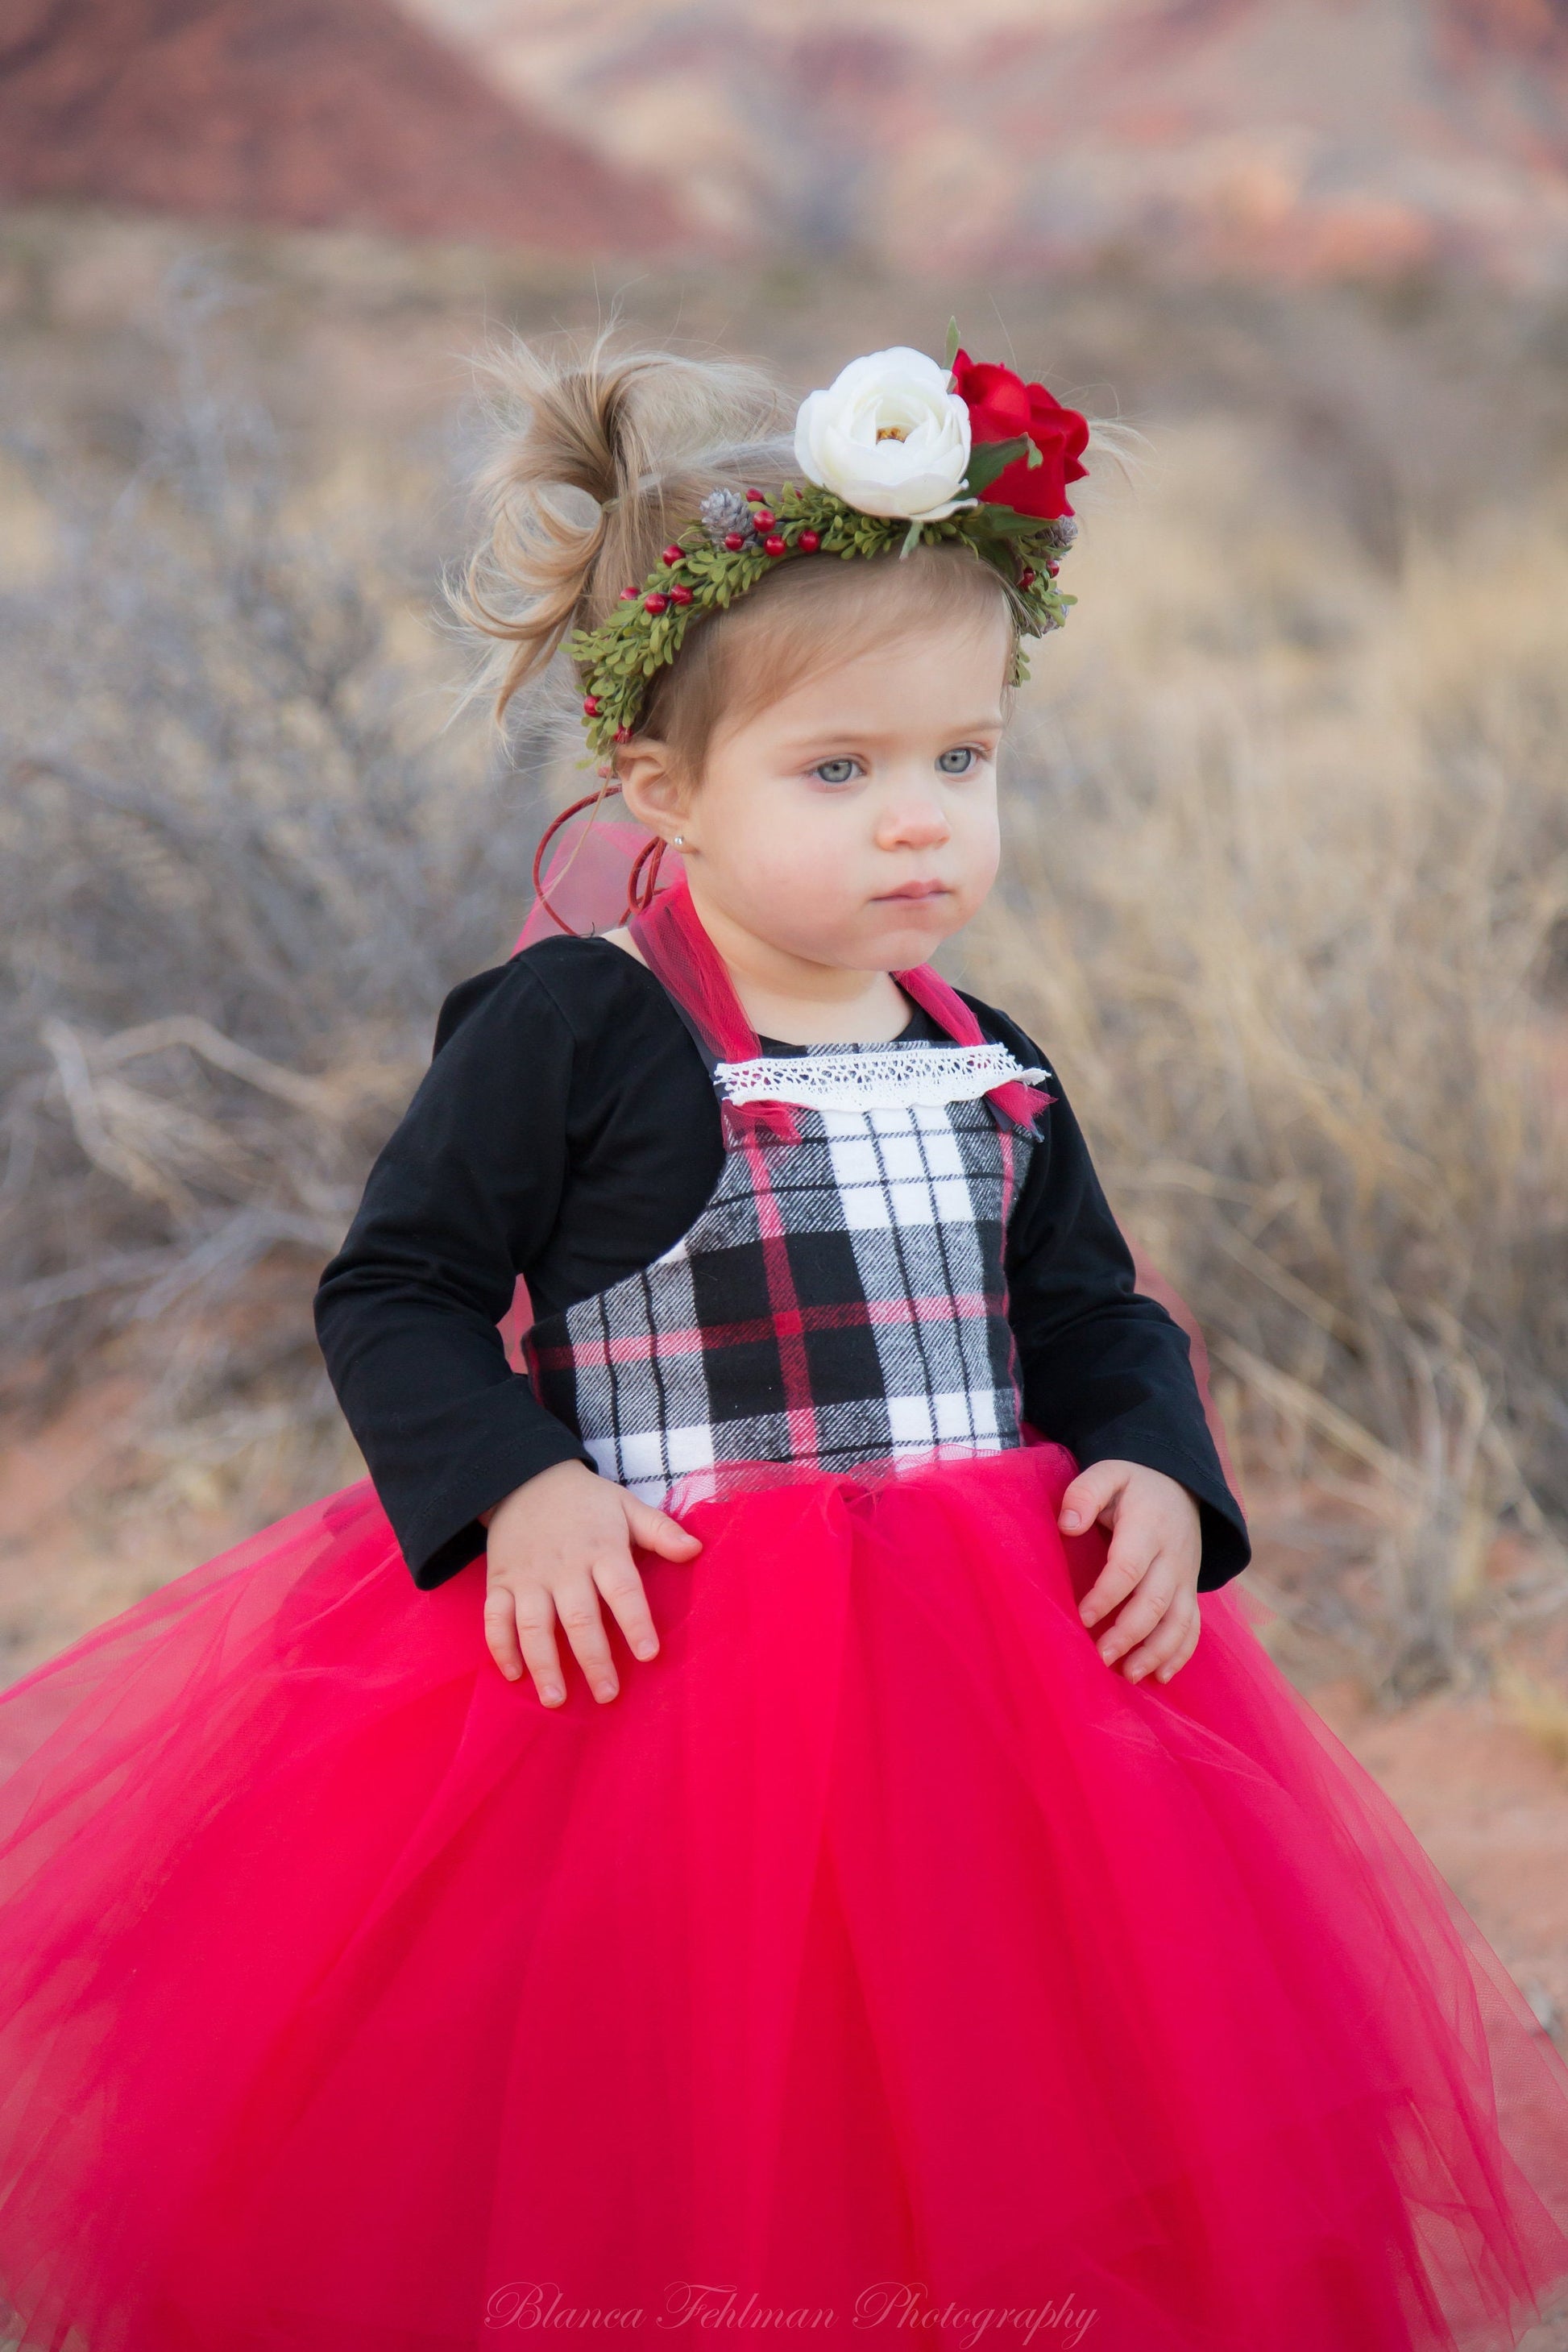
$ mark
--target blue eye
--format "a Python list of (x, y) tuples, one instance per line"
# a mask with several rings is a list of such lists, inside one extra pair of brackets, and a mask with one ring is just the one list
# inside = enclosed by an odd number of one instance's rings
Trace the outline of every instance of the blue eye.
[(841, 784), (851, 781), (858, 763), (854, 760), (847, 757), (825, 761), (817, 764), (813, 772), (822, 781), (830, 784)]
[(936, 763), (939, 772), (948, 775), (962, 775), (968, 772), (975, 762), (977, 754), (973, 747), (959, 747), (943, 751), (939, 757)]

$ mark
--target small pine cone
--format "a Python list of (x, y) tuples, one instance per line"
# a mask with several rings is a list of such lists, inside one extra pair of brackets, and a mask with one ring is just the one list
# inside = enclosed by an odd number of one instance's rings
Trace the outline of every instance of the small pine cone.
[(700, 503), (700, 517), (712, 545), (722, 550), (727, 536), (739, 534), (751, 545), (758, 539), (748, 502), (739, 491), (729, 488), (719, 488), (710, 492)]

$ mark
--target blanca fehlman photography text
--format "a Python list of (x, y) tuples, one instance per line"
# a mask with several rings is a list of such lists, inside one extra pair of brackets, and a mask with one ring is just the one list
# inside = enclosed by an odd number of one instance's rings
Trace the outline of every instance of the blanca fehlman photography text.
[(513, 2281), (494, 2289), (487, 2301), (485, 2325), (497, 2330), (593, 2332), (699, 2330), (734, 2333), (822, 2334), (847, 2322), (858, 2331), (900, 2331), (920, 2336), (939, 2330), (964, 2352), (991, 2339), (1026, 2346), (1041, 2338), (1058, 2345), (1081, 2345), (1099, 2315), (1070, 2291), (1017, 2304), (973, 2305), (938, 2300), (919, 2282), (879, 2281), (862, 2289), (847, 2314), (820, 2303), (710, 2283), (670, 2282), (661, 2305), (575, 2301), (555, 2282)]

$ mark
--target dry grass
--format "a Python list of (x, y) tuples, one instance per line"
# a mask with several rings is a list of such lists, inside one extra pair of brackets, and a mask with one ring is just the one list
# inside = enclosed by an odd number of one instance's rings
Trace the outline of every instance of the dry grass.
[(1359, 558), (1351, 532), (1293, 499), (1245, 436), (1194, 427), (1164, 435), (1157, 470), (1089, 529), (1073, 582), (1099, 622), (1045, 647), (1018, 748), (1008, 879), (972, 945), (971, 968), (1050, 1041), (1127, 1222), (1194, 1301), (1225, 1372), (1249, 1459), (1356, 1475), (1383, 1517), (1382, 1580), (1393, 1676), (1407, 1689), (1447, 1676), (1494, 1529), (1507, 1517), (1552, 1546), (1568, 1498), (1568, 1024), (1559, 962), (1568, 933), (1568, 684), (1560, 619), (1568, 599), (1568, 508), (1482, 515), (1442, 540), (1415, 529), (1392, 574)]
[(135, 461), (104, 489), (45, 433), (12, 436), (8, 453), (47, 528), (53, 562), (4, 598), (0, 950), (8, 982), (0, 1013), (0, 1360), (14, 1398), (45, 1404), (104, 1349), (153, 1372), (149, 1433), (181, 1425), (181, 1459), (222, 1461), (291, 1429), (294, 1472), (308, 1486), (343, 1449), (301, 1301), (351, 1216), (367, 1163), (416, 1082), (444, 988), (503, 952), (526, 892), (531, 790), (468, 739), (444, 733), (450, 650), (424, 621), (436, 556), (418, 543), (418, 506), (310, 512), (264, 415), (206, 373), (205, 314), (226, 289), (198, 268), (165, 286), (171, 392), (141, 416)]

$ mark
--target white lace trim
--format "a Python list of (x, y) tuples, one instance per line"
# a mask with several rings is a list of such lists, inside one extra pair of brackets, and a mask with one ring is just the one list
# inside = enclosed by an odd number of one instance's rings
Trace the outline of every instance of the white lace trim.
[(1022, 1065), (1003, 1044), (992, 1043), (973, 1045), (913, 1045), (884, 1050), (821, 1049), (798, 1057), (764, 1057), (717, 1065), (714, 1077), (727, 1098), (739, 1104), (766, 1099), (822, 1110), (940, 1106), (952, 1101), (975, 1099), (1001, 1083), (1016, 1079), (1029, 1083), (1051, 1078), (1047, 1069)]

